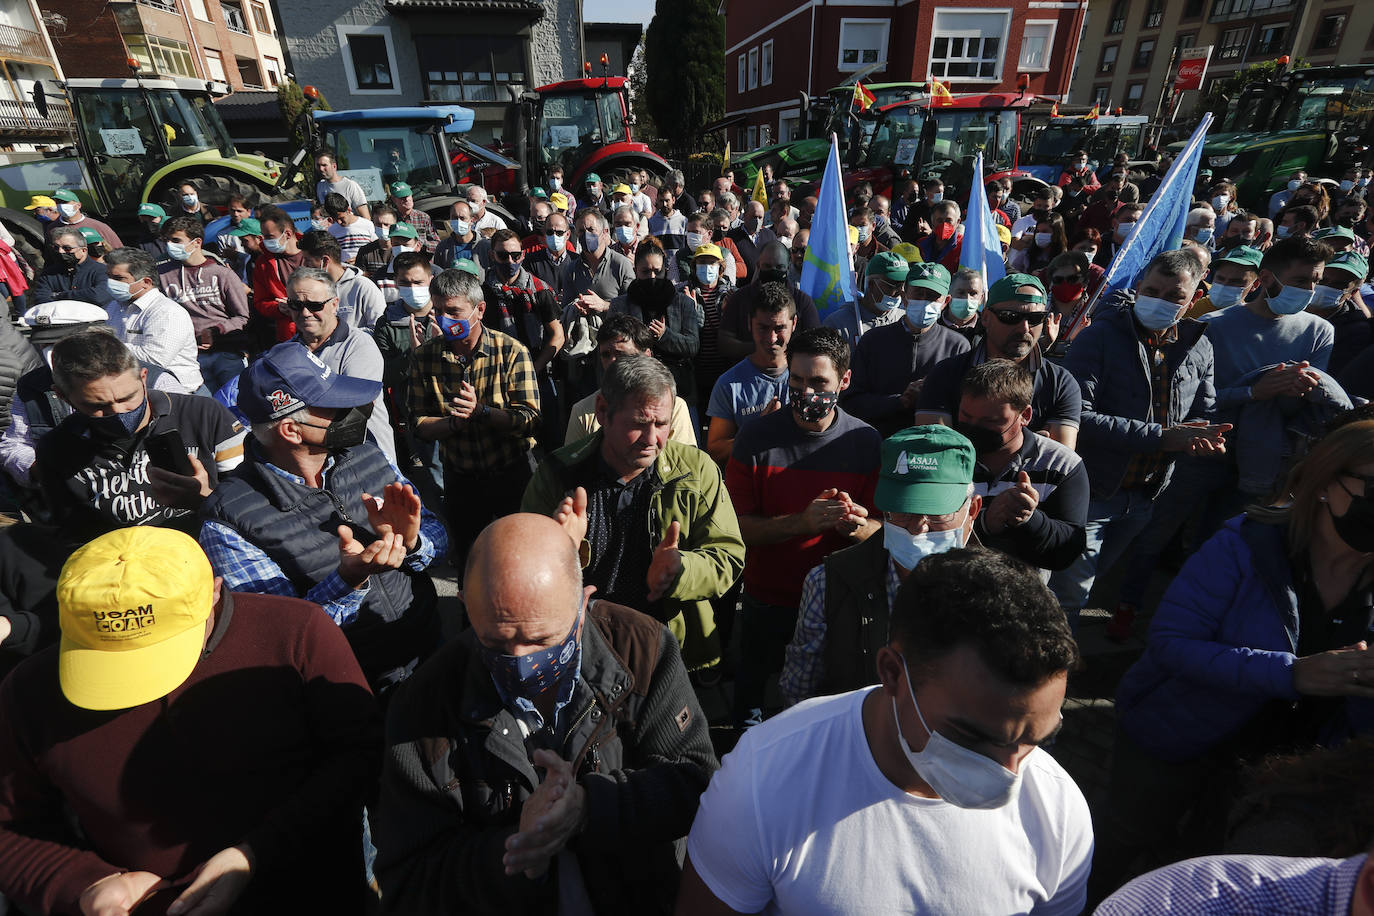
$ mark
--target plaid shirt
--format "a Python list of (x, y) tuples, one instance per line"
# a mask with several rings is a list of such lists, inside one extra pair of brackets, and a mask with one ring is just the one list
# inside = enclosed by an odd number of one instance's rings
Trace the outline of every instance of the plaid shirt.
[[(1166, 347), (1178, 341), (1178, 333), (1176, 324), (1160, 334), (1140, 334), (1150, 368), (1153, 418), (1167, 429), (1169, 423), (1169, 407), (1171, 392), (1171, 382), (1166, 355)], [(1152, 452), (1137, 452), (1131, 457), (1121, 485), (1121, 489), (1135, 489), (1152, 484), (1167, 465), (1168, 459), (1162, 449)]]
[(427, 213), (413, 207), (408, 215), (399, 218), (413, 227), (422, 243), (425, 251), (432, 256), (438, 246), (440, 239), (433, 225), (432, 219)]
[(424, 418), (442, 418), (449, 415), (449, 402), (456, 396), (464, 379), (475, 388), (478, 403), (509, 412), (514, 422), (514, 429), (498, 431), (474, 417), (458, 426), (456, 434), (440, 440), (446, 466), (460, 473), (483, 473), (504, 470), (522, 460), (535, 445), (533, 434), (540, 422), (540, 404), (537, 377), (528, 351), (517, 339), (482, 326), (477, 344), (470, 358), (457, 355), (442, 336), (426, 342), (413, 352), (407, 408), (417, 427)]

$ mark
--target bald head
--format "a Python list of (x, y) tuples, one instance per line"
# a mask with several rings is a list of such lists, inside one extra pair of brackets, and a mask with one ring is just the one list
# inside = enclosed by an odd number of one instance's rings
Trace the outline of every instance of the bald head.
[(577, 551), (562, 527), (547, 516), (522, 513), (504, 517), (492, 523), (478, 536), (469, 553), (465, 568), (463, 597), (471, 625), (481, 644), (508, 655), (524, 655), (563, 640), (575, 622), (582, 601), (581, 572)]

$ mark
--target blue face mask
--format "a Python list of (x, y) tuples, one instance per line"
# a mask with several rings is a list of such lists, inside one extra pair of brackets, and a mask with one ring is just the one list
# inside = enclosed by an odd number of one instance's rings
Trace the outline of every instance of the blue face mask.
[(1211, 227), (1201, 227), (1196, 231), (1195, 240), (1204, 244), (1212, 240), (1214, 236), (1214, 229)]
[(445, 339), (452, 341), (458, 341), (465, 340), (470, 334), (472, 327), (470, 321), (465, 319), (454, 319), (440, 314), (437, 319), (441, 332)]
[(172, 242), (168, 242), (166, 247), (170, 257), (178, 261), (185, 261), (188, 256), (188, 252), (185, 246), (179, 243)]
[(952, 318), (959, 321), (966, 320), (979, 311), (979, 303), (971, 298), (961, 297), (956, 297), (950, 299), (949, 311)]
[(498, 692), (506, 703), (514, 703), (518, 698), (533, 704), (546, 693), (562, 684), (570, 673), (574, 678), (580, 667), (580, 634), (584, 613), (580, 608), (578, 616), (566, 637), (557, 644), (526, 655), (512, 656), (503, 654), (479, 644), (479, 655), (490, 673)]
[(884, 546), (888, 551), (893, 561), (908, 571), (914, 569), (919, 561), (927, 556), (943, 553), (964, 546), (964, 530), (962, 526), (956, 528), (913, 535), (904, 528), (884, 521)]
[(1236, 305), (1242, 301), (1246, 291), (1246, 287), (1214, 283), (1207, 294), (1211, 302), (1216, 308), (1221, 309)]
[(1313, 299), (1314, 291), (1285, 286), (1278, 284), (1280, 291), (1276, 294), (1269, 293), (1268, 298), (1268, 307), (1275, 315), (1293, 315), (1305, 310)]
[(934, 324), (938, 318), (943, 308), (942, 300), (932, 300), (906, 299), (906, 318), (915, 328), (927, 328)]
[(130, 284), (122, 281), (110, 278), (106, 280), (106, 286), (108, 294), (114, 299), (121, 302), (128, 302), (131, 298)]
[(1162, 331), (1170, 327), (1178, 320), (1180, 307), (1178, 304), (1154, 297), (1140, 296), (1138, 295), (1133, 306), (1136, 319), (1145, 328), (1152, 331)]
[(113, 441), (132, 438), (143, 420), (147, 410), (146, 388), (143, 401), (136, 409), (121, 413), (111, 414), (101, 417), (87, 417), (87, 425), (92, 434), (100, 438)]

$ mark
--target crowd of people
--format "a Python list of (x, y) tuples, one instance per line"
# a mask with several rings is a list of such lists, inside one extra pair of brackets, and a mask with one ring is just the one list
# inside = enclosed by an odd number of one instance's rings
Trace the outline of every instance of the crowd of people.
[[(680, 171), (565, 181), (562, 171), (501, 208), (474, 184), (437, 224), (399, 179), (375, 202), (322, 150), (308, 229), (279, 205), (229, 198), (222, 230), (194, 183), (115, 222), (140, 228), (126, 242), (65, 189), (31, 201), (48, 234), (41, 253), (0, 236), (0, 274), (15, 320), (0, 322), (0, 461), (9, 522), (0, 532), (0, 902), (25, 913), (806, 913), (1374, 913), (1374, 801), (1365, 783), (1374, 723), (1374, 326), (1369, 309), (1370, 169), (1350, 169), (1339, 182), (1295, 172), (1284, 191), (1245, 210), (1232, 183), (1200, 174), (1181, 247), (1161, 252), (1121, 291), (1098, 297), (1108, 265), (1133, 232), (1170, 163), (1070, 156), (1058, 182), (1015, 200), (1009, 179), (984, 189), (1006, 260), (1001, 280), (961, 265), (967, 214), (938, 179), (897, 182), (890, 198), (861, 183), (848, 194), (849, 257), (856, 297), (822, 313), (800, 284), (818, 201), (765, 172), (765, 191), (747, 195), (730, 172), (690, 192)], [(1145, 648), (1117, 687), (1109, 796), (1097, 811), (1051, 752), (1087, 628)], [(462, 614), (442, 615), (437, 577), (457, 578)], [(706, 694), (729, 709), (708, 723)]]

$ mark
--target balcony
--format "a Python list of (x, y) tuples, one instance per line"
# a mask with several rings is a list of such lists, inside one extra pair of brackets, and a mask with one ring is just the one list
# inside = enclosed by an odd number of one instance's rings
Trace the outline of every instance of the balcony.
[(48, 49), (39, 33), (6, 25), (0, 25), (0, 53), (45, 61), (50, 60)]
[(32, 102), (0, 99), (0, 134), (61, 137), (74, 134), (74, 124), (69, 110), (63, 104), (50, 102), (49, 117), (43, 119)]
[(251, 35), (241, 9), (228, 3), (223, 3), (221, 7), (224, 21), (227, 29), (231, 32), (244, 35)]
[(174, 0), (135, 0), (139, 4), (174, 14), (178, 13), (178, 9)]
[(1208, 21), (1216, 23), (1232, 21), (1289, 11), (1298, 5), (1298, 0), (1213, 0)]

